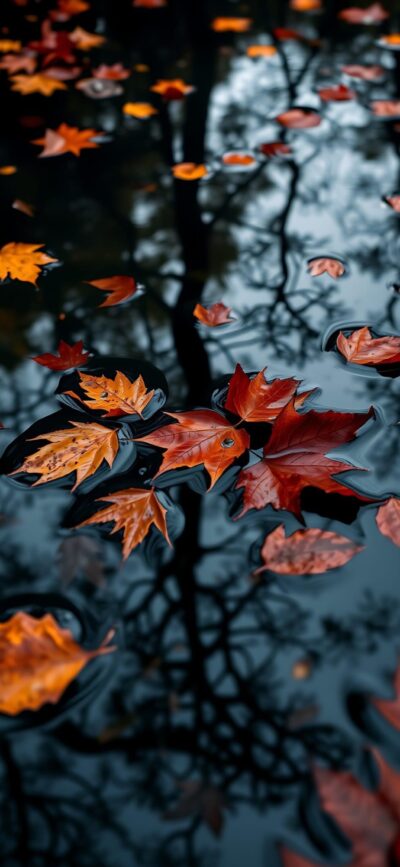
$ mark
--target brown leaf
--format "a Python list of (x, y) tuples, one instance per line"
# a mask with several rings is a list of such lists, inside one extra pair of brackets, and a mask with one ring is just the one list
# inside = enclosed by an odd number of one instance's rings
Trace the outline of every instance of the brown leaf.
[(290, 536), (286, 538), (284, 524), (280, 526), (266, 536), (261, 552), (264, 565), (256, 570), (255, 575), (267, 570), (286, 575), (321, 574), (331, 569), (343, 566), (356, 554), (364, 549), (349, 539), (336, 533), (317, 529), (304, 529), (296, 531)]
[(80, 156), (82, 149), (94, 149), (99, 147), (99, 144), (92, 139), (97, 138), (101, 138), (103, 134), (93, 129), (80, 130), (76, 127), (72, 127), (65, 123), (61, 123), (56, 130), (46, 129), (44, 137), (32, 141), (33, 144), (43, 146), (43, 149), (39, 155), (39, 158), (58, 156), (67, 153), (72, 153), (76, 158)]
[(396, 545), (400, 547), (400, 499), (391, 496), (386, 503), (379, 507), (376, 517), (376, 522), (380, 532), (392, 541)]
[(39, 93), (45, 96), (51, 96), (57, 90), (66, 90), (66, 85), (62, 82), (44, 73), (36, 73), (32, 74), (24, 74), (16, 75), (11, 78), (11, 83), (12, 90), (16, 91), (24, 95), (28, 95), (32, 93)]

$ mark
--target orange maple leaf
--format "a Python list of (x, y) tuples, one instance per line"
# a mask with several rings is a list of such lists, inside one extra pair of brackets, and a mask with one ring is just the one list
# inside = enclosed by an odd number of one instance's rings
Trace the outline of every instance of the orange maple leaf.
[(173, 165), (171, 169), (173, 176), (177, 179), (185, 181), (192, 181), (200, 179), (208, 174), (207, 167), (203, 164), (198, 164), (190, 162), (184, 162)]
[(96, 137), (101, 138), (103, 134), (95, 130), (91, 129), (80, 130), (65, 123), (61, 123), (56, 130), (46, 129), (44, 137), (33, 140), (32, 143), (44, 147), (38, 158), (57, 156), (67, 153), (71, 153), (78, 157), (83, 149), (91, 149), (98, 148), (99, 144), (92, 139)]
[(94, 376), (80, 372), (80, 386), (88, 398), (82, 398), (71, 391), (67, 393), (78, 399), (91, 409), (96, 410), (105, 409), (104, 417), (126, 414), (137, 414), (142, 417), (145, 408), (154, 397), (154, 390), (148, 390), (140, 374), (133, 382), (121, 372), (117, 371), (114, 380), (105, 376)]
[(137, 291), (138, 287), (134, 278), (126, 275), (121, 275), (92, 281), (87, 281), (89, 284), (102, 291), (108, 292), (109, 294), (105, 301), (98, 307), (107, 307), (116, 305), (125, 301), (132, 297)]
[(373, 337), (368, 327), (355, 330), (348, 338), (340, 331), (337, 341), (337, 347), (346, 360), (353, 363), (363, 365), (376, 365), (400, 363), (400, 337), (391, 335), (378, 338)]
[(264, 565), (257, 569), (254, 574), (258, 574), (268, 570), (281, 574), (321, 574), (331, 569), (343, 566), (356, 554), (362, 551), (362, 547), (357, 545), (351, 540), (334, 532), (314, 528), (298, 530), (289, 536), (285, 535), (284, 525), (280, 525), (266, 536), (261, 552)]
[(107, 502), (111, 505), (102, 509), (80, 524), (79, 528), (94, 524), (114, 522), (115, 526), (111, 532), (113, 534), (123, 529), (123, 558), (126, 559), (135, 547), (141, 543), (148, 533), (153, 524), (165, 538), (169, 545), (171, 544), (168, 534), (166, 519), (167, 510), (161, 504), (154, 489), (147, 490), (131, 488), (115, 492), (101, 498), (100, 502)]
[(250, 28), (252, 24), (252, 19), (243, 17), (215, 17), (211, 24), (211, 28), (216, 32), (247, 32)]
[(150, 103), (146, 102), (128, 102), (124, 104), (122, 109), (124, 114), (128, 116), (134, 117), (138, 119), (146, 119), (158, 113), (157, 109)]
[(246, 431), (231, 426), (225, 417), (216, 412), (206, 409), (179, 413), (165, 413), (179, 423), (169, 424), (144, 437), (136, 439), (137, 441), (151, 444), (165, 449), (161, 466), (156, 476), (175, 468), (182, 467), (196, 467), (203, 464), (211, 479), (210, 490), (225, 470), (248, 448), (250, 440)]
[(62, 81), (42, 73), (36, 73), (32, 74), (26, 74), (16, 75), (11, 78), (12, 86), (12, 90), (16, 91), (24, 95), (28, 95), (32, 93), (40, 93), (45, 96), (51, 96), (57, 90), (67, 90), (66, 86)]
[(72, 492), (87, 478), (95, 473), (105, 459), (111, 468), (118, 451), (119, 445), (117, 432), (101, 424), (91, 423), (71, 422), (71, 427), (44, 434), (33, 438), (29, 442), (42, 441), (47, 441), (46, 445), (41, 446), (36, 452), (26, 458), (22, 465), (9, 475), (14, 475), (25, 472), (40, 476), (33, 484), (35, 486), (68, 476), (71, 472), (76, 472), (76, 481), (72, 488)]
[(166, 100), (179, 100), (184, 98), (188, 94), (192, 92), (194, 88), (192, 86), (188, 85), (181, 79), (172, 79), (164, 80), (160, 79), (150, 89), (151, 91), (159, 94)]
[(115, 649), (107, 645), (113, 633), (109, 633), (100, 647), (90, 651), (77, 644), (69, 630), (61, 627), (51, 614), (47, 614), (40, 618), (35, 618), (22, 611), (18, 611), (8, 621), (0, 623), (0, 713), (14, 716), (26, 710), (37, 710), (47, 703), (57, 703), (71, 682), (90, 661), (97, 656), (110, 652)]
[(248, 56), (252, 58), (265, 57), (269, 57), (273, 56), (277, 54), (277, 49), (274, 45), (258, 44), (253, 44), (248, 47), (246, 52)]
[(76, 27), (69, 35), (70, 40), (75, 44), (76, 48), (83, 51), (89, 50), (93, 48), (101, 46), (106, 41), (104, 37), (100, 35), (91, 33), (85, 30), (81, 27)]
[(5, 280), (8, 276), (12, 279), (18, 279), (25, 282), (29, 282), (36, 286), (36, 282), (42, 267), (47, 264), (57, 262), (58, 260), (49, 256), (41, 251), (42, 244), (30, 244), (19, 242), (11, 242), (0, 248), (0, 280)]
[(193, 315), (204, 325), (208, 327), (217, 327), (223, 325), (229, 324), (235, 321), (235, 317), (231, 316), (232, 309), (221, 302), (216, 302), (208, 307), (208, 308), (198, 303), (193, 310)]

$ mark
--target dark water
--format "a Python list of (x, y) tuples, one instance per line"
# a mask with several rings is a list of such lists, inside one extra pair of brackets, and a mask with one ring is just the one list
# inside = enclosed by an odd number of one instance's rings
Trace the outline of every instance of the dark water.
[[(141, 373), (170, 411), (214, 406), (237, 362), (251, 373), (268, 366), (268, 376), (294, 376), (320, 391), (312, 400), (314, 408), (353, 411), (376, 410), (376, 419), (361, 437), (335, 453), (370, 471), (348, 473), (345, 483), (376, 499), (400, 495), (399, 379), (366, 366), (346, 365), (334, 348), (337, 332), (368, 325), (376, 335), (400, 334), (398, 215), (381, 201), (399, 190), (399, 123), (375, 119), (369, 107), (372, 99), (400, 98), (398, 56), (376, 44), (380, 34), (400, 29), (399, 10), (393, 2), (390, 20), (374, 27), (351, 27), (336, 19), (342, 4), (330, 3), (322, 14), (295, 14), (283, 3), (169, 2), (166, 9), (133, 9), (129, 2), (93, 2), (92, 9), (56, 27), (70, 30), (77, 24), (108, 37), (104, 45), (83, 54), (86, 78), (98, 63), (120, 62), (133, 71), (116, 97), (93, 99), (69, 85), (50, 97), (12, 93), (2, 71), (2, 165), (17, 165), (17, 174), (1, 177), (2, 241), (40, 242), (61, 264), (45, 269), (37, 286), (6, 279), (0, 296), (2, 417), (5, 473), (22, 461), (27, 438), (82, 417), (81, 407), (55, 399), (60, 376), (32, 362), (33, 356), (82, 339), (97, 371)], [(72, 478), (33, 489), (28, 477), (1, 478), (1, 619), (17, 611), (50, 612), (84, 644), (98, 647), (108, 628), (115, 626), (115, 653), (92, 661), (57, 704), (13, 717), (1, 714), (1, 863), (8, 867), (80, 866), (278, 867), (280, 843), (315, 863), (344, 864), (351, 860), (350, 843), (322, 813), (312, 776), (314, 765), (352, 770), (367, 787), (374, 779), (368, 747), (373, 744), (400, 773), (400, 735), (372, 706), (369, 696), (391, 697), (399, 647), (399, 550), (375, 525), (376, 506), (308, 491), (303, 500), (305, 526), (340, 532), (365, 547), (349, 564), (321, 575), (278, 577), (269, 572), (258, 584), (250, 580), (266, 533), (283, 522), (290, 533), (301, 526), (292, 514), (267, 508), (234, 522), (236, 463), (208, 494), (205, 472), (178, 470), (157, 485), (169, 506), (172, 551), (154, 531), (122, 566), (120, 538), (95, 529), (72, 531), (103, 492), (147, 483), (159, 465), (159, 452), (130, 442), (137, 429), (124, 419), (119, 456), (111, 472), (104, 467), (72, 494)], [(62, 123), (104, 131), (108, 141), (80, 155), (39, 159), (31, 140)], [(159, 113), (145, 122), (122, 116), (123, 103), (149, 101), (149, 87), (158, 78), (183, 78), (197, 89), (183, 101), (156, 104)], [(30, 2), (25, 8), (3, 0), (1, 14), (12, 38), (37, 39), (50, 3)], [(85, 281), (129, 273), (145, 286), (145, 293), (123, 305), (99, 310), (99, 292)], [(193, 307), (222, 300), (238, 317), (234, 325), (210, 330), (193, 323)], [(316, 128), (284, 131), (273, 119), (295, 104), (321, 110), (322, 123)], [(297, 27), (305, 39), (282, 42), (275, 57), (252, 60), (246, 46), (270, 41), (275, 26)], [(320, 256), (339, 257), (348, 267), (342, 280), (309, 276), (307, 261)], [(169, 166), (180, 161), (206, 162), (210, 175), (200, 183), (173, 181)], [(253, 28), (246, 34), (214, 33), (208, 24), (217, 15), (251, 16)], [(383, 64), (383, 77), (371, 83), (341, 77), (343, 63)], [(343, 81), (357, 91), (357, 100), (321, 104), (316, 89)], [(221, 154), (236, 150), (254, 153), (257, 162), (248, 169), (221, 168)], [(258, 145), (279, 139), (293, 146), (291, 159), (264, 159)], [(200, 783), (203, 799), (182, 807), (182, 783)], [(16, 198), (35, 205), (34, 219), (10, 207)], [(81, 539), (90, 540), (87, 560), (80, 554)], [(382, 851), (379, 865), (391, 865), (392, 854)], [(151, 430), (151, 418), (138, 429)]]

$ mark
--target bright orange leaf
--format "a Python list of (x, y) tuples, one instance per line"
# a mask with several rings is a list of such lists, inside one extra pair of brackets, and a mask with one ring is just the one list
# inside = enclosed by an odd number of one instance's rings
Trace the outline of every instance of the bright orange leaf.
[(277, 54), (277, 49), (274, 45), (256, 44), (248, 46), (246, 53), (250, 58), (267, 57), (267, 58), (273, 56)]
[(250, 28), (252, 24), (252, 20), (250, 18), (238, 17), (217, 17), (212, 21), (211, 28), (216, 32), (247, 32)]
[(22, 44), (19, 40), (5, 39), (0, 39), (0, 52), (20, 52), (22, 48)]
[(100, 290), (109, 293), (107, 299), (98, 307), (108, 307), (120, 304), (125, 301), (134, 296), (138, 289), (137, 284), (133, 277), (124, 275), (120, 276), (115, 276), (93, 281), (86, 281), (91, 285)]
[(0, 168), (0, 175), (5, 176), (9, 176), (14, 175), (17, 171), (17, 167), (12, 165), (6, 165), (1, 167)]
[(57, 90), (67, 90), (66, 85), (57, 79), (40, 72), (41, 73), (15, 75), (11, 78), (12, 86), (12, 90), (16, 91), (24, 95), (28, 95), (34, 93), (39, 93), (45, 96), (51, 96)]
[(400, 100), (392, 99), (382, 99), (378, 100), (371, 101), (371, 109), (374, 115), (378, 117), (385, 118), (400, 117)]
[(338, 102), (349, 101), (356, 98), (357, 95), (355, 91), (352, 90), (345, 85), (341, 84), (325, 88), (318, 89), (318, 93), (320, 97), (323, 101), (334, 101)]
[(321, 124), (321, 116), (313, 109), (293, 108), (276, 116), (276, 121), (283, 126), (290, 129), (304, 129), (316, 127)]
[(184, 162), (173, 165), (171, 169), (173, 175), (176, 179), (186, 181), (192, 181), (200, 179), (208, 174), (207, 167), (203, 164), (199, 164), (188, 162)]
[(32, 143), (44, 147), (38, 158), (58, 156), (67, 153), (72, 153), (74, 156), (79, 157), (83, 149), (94, 149), (99, 147), (99, 144), (92, 139), (97, 138), (101, 138), (104, 134), (92, 129), (81, 130), (76, 127), (72, 127), (65, 123), (61, 123), (56, 130), (46, 129), (44, 137), (32, 141)]
[(194, 88), (192, 86), (188, 85), (181, 79), (169, 79), (167, 80), (159, 80), (149, 89), (153, 92), (157, 93), (167, 101), (181, 100), (187, 95), (192, 92)]
[(43, 244), (30, 244), (19, 242), (12, 242), (7, 244), (0, 249), (0, 280), (5, 280), (8, 276), (12, 279), (16, 279), (26, 282), (30, 282), (36, 286), (36, 282), (42, 267), (50, 263), (58, 262), (58, 260), (49, 256), (41, 251)]
[(108, 634), (100, 647), (94, 650), (88, 650), (77, 644), (70, 631), (61, 627), (50, 613), (37, 619), (20, 610), (8, 620), (0, 624), (0, 713), (14, 716), (26, 710), (34, 711), (49, 703), (57, 703), (69, 685), (92, 658), (111, 652), (115, 648), (107, 646), (113, 634)]
[(32, 484), (35, 486), (68, 476), (72, 472), (76, 472), (76, 481), (72, 488), (72, 492), (87, 478), (94, 474), (104, 459), (111, 468), (118, 451), (119, 445), (116, 431), (100, 424), (92, 423), (71, 422), (71, 427), (44, 434), (34, 438), (29, 442), (47, 441), (46, 445), (41, 446), (36, 452), (26, 458), (21, 466), (9, 475), (24, 473), (39, 475), (39, 479)]
[(347, 538), (334, 532), (317, 529), (305, 529), (299, 530), (287, 537), (285, 533), (284, 525), (280, 525), (273, 531), (266, 536), (261, 552), (264, 565), (256, 570), (255, 575), (268, 570), (280, 574), (292, 575), (311, 574), (321, 574), (331, 569), (343, 566), (358, 553), (363, 549)]
[(371, 333), (368, 327), (364, 327), (353, 332), (348, 338), (341, 331), (337, 339), (337, 347), (346, 360), (355, 364), (368, 365), (376, 365), (400, 363), (400, 337), (394, 336), (387, 336), (379, 338), (374, 338)]
[(29, 54), (22, 54), (18, 55), (12, 54), (5, 54), (0, 61), (0, 69), (5, 69), (9, 75), (14, 75), (19, 72), (23, 71), (29, 74), (33, 73), (36, 67), (36, 60), (34, 56)]
[(252, 166), (256, 163), (256, 159), (252, 154), (243, 152), (235, 151), (225, 153), (222, 157), (222, 161), (225, 166), (244, 167), (248, 167)]
[(106, 410), (102, 417), (117, 416), (125, 414), (136, 414), (142, 417), (144, 410), (154, 396), (154, 390), (148, 390), (140, 374), (133, 382), (121, 372), (117, 371), (114, 379), (104, 376), (96, 376), (84, 373), (79, 373), (80, 380), (79, 385), (86, 396), (83, 398), (71, 391), (67, 393), (78, 399), (90, 409), (95, 410)]
[(145, 102), (128, 102), (123, 105), (122, 109), (124, 114), (128, 116), (134, 117), (138, 119), (146, 119), (158, 113), (158, 111), (151, 103)]
[(93, 34), (80, 27), (76, 27), (69, 35), (70, 40), (75, 44), (76, 48), (83, 51), (91, 50), (93, 48), (99, 47), (105, 43), (105, 37), (97, 34)]
[(179, 424), (169, 424), (136, 441), (140, 442), (149, 443), (165, 450), (161, 467), (155, 477), (177, 467), (195, 467), (203, 465), (210, 475), (212, 488), (225, 470), (231, 465), (235, 458), (241, 455), (249, 447), (249, 437), (246, 431), (238, 429), (230, 425), (226, 418), (216, 412), (209, 410), (196, 410), (182, 413), (165, 413)]
[(116, 63), (112, 65), (102, 64), (98, 67), (92, 71), (93, 77), (101, 79), (116, 80), (123, 80), (127, 79), (131, 75), (130, 70), (125, 68), (121, 63)]
[(167, 511), (161, 504), (154, 489), (149, 490), (131, 488), (112, 493), (101, 498), (101, 502), (107, 502), (111, 505), (97, 512), (78, 526), (79, 528), (95, 524), (114, 522), (113, 534), (123, 529), (123, 558), (126, 559), (135, 547), (140, 544), (147, 535), (152, 525), (156, 527), (170, 545), (166, 520)]

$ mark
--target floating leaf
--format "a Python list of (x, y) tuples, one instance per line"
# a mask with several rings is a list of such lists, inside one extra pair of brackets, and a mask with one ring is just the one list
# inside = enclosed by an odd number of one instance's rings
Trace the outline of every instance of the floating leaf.
[(155, 394), (154, 390), (148, 391), (141, 375), (133, 382), (121, 372), (117, 371), (114, 379), (104, 376), (97, 376), (79, 372), (80, 387), (87, 397), (83, 398), (71, 391), (66, 392), (79, 400), (92, 410), (107, 410), (102, 417), (118, 416), (125, 414), (137, 414), (142, 418), (144, 409), (150, 402)]
[(135, 547), (140, 544), (147, 535), (153, 524), (165, 538), (169, 545), (171, 544), (168, 534), (166, 519), (167, 510), (161, 504), (154, 489), (148, 490), (131, 488), (115, 492), (109, 495), (101, 497), (101, 502), (107, 502), (111, 505), (97, 512), (78, 526), (80, 528), (95, 524), (114, 522), (113, 534), (123, 529), (123, 558), (126, 559)]
[(226, 153), (222, 157), (222, 163), (226, 166), (239, 167), (243, 167), (247, 168), (252, 166), (256, 164), (256, 159), (252, 154), (244, 152), (236, 151), (231, 151)]
[(221, 302), (217, 302), (207, 307), (197, 303), (192, 314), (204, 325), (211, 327), (215, 327), (228, 324), (234, 322), (235, 318), (231, 316), (232, 309)]
[(321, 125), (321, 117), (314, 109), (293, 108), (276, 116), (276, 121), (283, 126), (290, 129), (303, 129), (312, 128)]
[(236, 32), (240, 33), (247, 32), (250, 28), (252, 24), (252, 20), (250, 18), (238, 17), (217, 17), (212, 20), (211, 27), (215, 32)]
[(255, 44), (248, 46), (246, 53), (251, 58), (266, 57), (268, 58), (277, 55), (277, 48), (273, 45)]
[(341, 277), (345, 274), (345, 265), (341, 260), (333, 257), (319, 257), (308, 260), (308, 271), (312, 277), (318, 277), (326, 273), (333, 279), (337, 279)]
[(377, 2), (365, 8), (355, 7), (349, 7), (340, 11), (337, 16), (348, 23), (367, 25), (380, 23), (389, 17), (387, 10), (383, 7), (381, 3)]
[(71, 153), (79, 158), (82, 149), (94, 149), (99, 147), (99, 144), (92, 139), (102, 137), (103, 133), (97, 131), (92, 129), (81, 130), (76, 127), (72, 127), (62, 122), (56, 130), (46, 129), (44, 137), (35, 140), (31, 143), (44, 147), (39, 156), (40, 158), (57, 156), (67, 153)]
[[(266, 367), (251, 379), (243, 370), (240, 364), (237, 363), (235, 371), (229, 383), (228, 390), (224, 406), (227, 410), (239, 416), (245, 422), (273, 422), (292, 397), (301, 383), (294, 378), (282, 379), (277, 378), (270, 381), (265, 380)], [(300, 407), (313, 391), (307, 391), (295, 398), (295, 406)]]
[(90, 353), (83, 350), (83, 341), (79, 341), (71, 345), (61, 339), (57, 349), (58, 354), (46, 353), (33, 357), (33, 361), (52, 370), (63, 371), (84, 365), (89, 357)]
[(336, 102), (349, 101), (355, 99), (357, 95), (355, 91), (352, 90), (345, 85), (340, 84), (333, 86), (319, 89), (318, 93), (320, 97), (323, 101), (338, 101)]
[(47, 264), (57, 262), (58, 260), (49, 256), (41, 251), (43, 244), (30, 244), (19, 242), (11, 242), (0, 248), (0, 280), (4, 280), (8, 277), (31, 283), (36, 286), (36, 282), (42, 268)]
[(181, 79), (170, 79), (166, 80), (160, 79), (149, 89), (153, 92), (157, 93), (164, 98), (164, 100), (169, 101), (180, 100), (193, 91), (193, 87), (187, 84)]
[(99, 47), (105, 43), (105, 37), (100, 35), (91, 33), (80, 27), (76, 27), (69, 35), (70, 40), (72, 41), (79, 50), (84, 51), (90, 50), (93, 48)]
[(347, 338), (341, 331), (337, 339), (337, 348), (347, 361), (357, 364), (377, 366), (385, 364), (392, 364), (400, 362), (400, 337), (392, 336), (388, 336), (377, 338), (373, 337), (368, 327), (364, 327), (355, 331)]
[(146, 102), (128, 102), (124, 104), (122, 109), (124, 114), (128, 116), (134, 117), (138, 119), (146, 119), (158, 113), (157, 109), (150, 103)]
[(204, 466), (211, 478), (210, 490), (223, 473), (249, 446), (249, 437), (246, 431), (235, 428), (221, 415), (213, 411), (204, 409), (178, 413), (165, 413), (179, 423), (169, 424), (144, 437), (136, 439), (140, 442), (149, 443), (165, 450), (161, 466), (155, 477), (174, 468)]
[(383, 67), (377, 64), (373, 65), (349, 64), (341, 67), (342, 72), (350, 77), (367, 81), (372, 81), (379, 80), (384, 75), (385, 71)]
[(39, 93), (45, 96), (51, 96), (56, 90), (65, 90), (66, 86), (63, 82), (46, 74), (41, 72), (32, 74), (23, 74), (12, 76), (11, 83), (12, 90), (16, 91), (24, 95), (28, 95), (32, 93)]
[(49, 613), (37, 619), (20, 610), (5, 622), (0, 623), (0, 713), (14, 716), (26, 710), (36, 711), (47, 703), (57, 703), (69, 685), (86, 665), (95, 657), (113, 651), (113, 647), (107, 646), (112, 634), (108, 635), (101, 646), (94, 650), (87, 650), (76, 643), (70, 631), (60, 627), (57, 621)]
[(174, 177), (179, 180), (186, 181), (193, 181), (201, 179), (208, 174), (207, 167), (203, 164), (199, 164), (188, 162), (182, 162), (172, 166), (171, 170)]
[(396, 545), (400, 547), (400, 499), (393, 497), (391, 497), (378, 509), (376, 517), (376, 523), (381, 533), (392, 541)]
[(31, 455), (27, 457), (19, 468), (13, 471), (10, 475), (24, 473), (39, 475), (38, 479), (32, 484), (35, 486), (68, 476), (72, 472), (76, 472), (76, 481), (72, 488), (72, 492), (87, 478), (94, 474), (105, 460), (111, 469), (119, 447), (118, 437), (116, 431), (100, 424), (92, 423), (70, 422), (72, 427), (43, 434), (30, 440), (30, 442), (43, 441), (48, 442)]
[(98, 307), (107, 307), (114, 306), (126, 301), (135, 295), (138, 290), (137, 284), (133, 277), (122, 275), (92, 281), (87, 281), (88, 283), (101, 291), (109, 293), (107, 299)]
[(112, 80), (124, 80), (130, 77), (131, 71), (127, 69), (120, 63), (116, 63), (112, 65), (102, 64), (98, 67), (92, 71), (93, 77), (101, 79)]
[(363, 549), (346, 537), (333, 532), (316, 529), (306, 529), (298, 530), (288, 537), (285, 534), (284, 524), (280, 526), (267, 535), (260, 553), (265, 564), (256, 570), (255, 575), (268, 570), (280, 574), (290, 575), (321, 574), (344, 565)]

